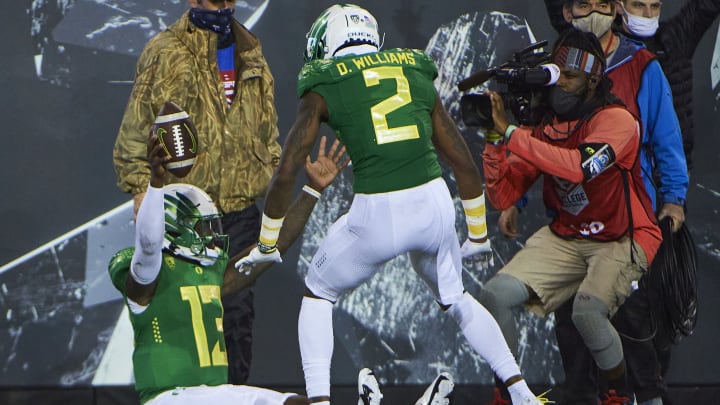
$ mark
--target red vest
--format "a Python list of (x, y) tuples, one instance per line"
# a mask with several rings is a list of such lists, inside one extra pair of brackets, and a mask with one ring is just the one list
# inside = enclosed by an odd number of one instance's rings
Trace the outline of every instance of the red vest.
[[(641, 48), (634, 53), (631, 60), (619, 66), (608, 73), (608, 77), (613, 81), (613, 85), (611, 89), (612, 93), (618, 97), (626, 106), (629, 111), (636, 117), (640, 117), (640, 111), (637, 102), (638, 95), (641, 85), (642, 74), (650, 62), (657, 57), (647, 49)], [(644, 130), (643, 123), (639, 120), (641, 127), (641, 137)]]
[[(546, 207), (553, 211), (555, 215), (550, 227), (556, 235), (566, 238), (584, 238), (602, 241), (610, 241), (619, 239), (625, 236), (630, 236), (639, 231), (659, 234), (650, 200), (644, 189), (637, 157), (630, 170), (614, 165), (594, 178), (575, 184), (554, 176), (544, 175), (544, 200)], [(593, 119), (593, 115), (578, 127), (572, 135), (567, 138), (552, 140), (543, 132), (544, 127), (537, 127), (533, 133), (534, 137), (548, 141), (554, 145), (569, 149), (578, 149), (584, 142), (588, 135), (588, 122)], [(640, 144), (639, 139), (633, 148), (635, 157)], [(650, 257), (655, 256), (653, 251), (645, 253)]]

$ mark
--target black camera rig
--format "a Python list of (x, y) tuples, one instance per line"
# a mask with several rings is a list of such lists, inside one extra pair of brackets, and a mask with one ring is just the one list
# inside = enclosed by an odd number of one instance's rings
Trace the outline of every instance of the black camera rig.
[[(557, 82), (559, 75), (559, 68), (555, 65), (550, 63), (550, 53), (536, 50), (547, 45), (547, 41), (541, 41), (532, 44), (525, 48), (515, 53), (513, 59), (497, 67), (476, 73), (460, 82), (458, 86), (458, 90), (465, 91), (482, 84), (491, 79), (507, 87), (504, 91), (500, 89), (501, 94), (506, 108), (510, 110), (519, 124), (533, 126), (538, 124), (547, 110), (546, 101), (547, 87)], [(492, 110), (489, 95), (482, 94), (466, 94), (462, 96), (460, 102), (462, 119), (465, 125), (493, 128)]]

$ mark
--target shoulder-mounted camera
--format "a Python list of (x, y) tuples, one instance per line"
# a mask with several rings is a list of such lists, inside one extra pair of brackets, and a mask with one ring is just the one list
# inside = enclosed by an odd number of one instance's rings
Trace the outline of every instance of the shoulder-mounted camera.
[[(548, 52), (536, 50), (547, 45), (547, 41), (541, 41), (532, 44), (520, 51), (514, 53), (513, 59), (497, 67), (476, 73), (458, 83), (458, 89), (463, 92), (482, 84), (493, 78), (502, 88), (498, 89), (503, 99), (505, 107), (510, 110), (519, 124), (533, 126), (539, 123), (548, 108), (545, 102), (548, 87), (556, 83), (560, 75), (560, 70), (558, 66), (549, 62), (551, 57)], [(492, 110), (489, 95), (480, 93), (462, 95), (460, 102), (462, 119), (465, 125), (493, 128)]]

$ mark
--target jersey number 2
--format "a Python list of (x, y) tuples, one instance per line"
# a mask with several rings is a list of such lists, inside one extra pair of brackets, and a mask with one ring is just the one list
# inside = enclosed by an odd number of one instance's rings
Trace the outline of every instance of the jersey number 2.
[[(220, 347), (220, 341), (215, 342), (211, 354), (209, 350), (208, 337), (205, 328), (203, 317), (202, 305), (211, 303), (214, 300), (220, 301), (221, 299), (219, 286), (214, 285), (202, 285), (198, 286), (184, 286), (180, 288), (180, 293), (183, 300), (189, 302), (191, 313), (193, 329), (200, 367), (219, 366), (228, 366), (226, 353)], [(223, 332), (222, 318), (216, 318), (215, 320), (217, 331)]]
[(363, 71), (364, 80), (367, 87), (378, 85), (382, 79), (395, 79), (397, 86), (397, 93), (374, 105), (371, 109), (371, 115), (373, 124), (375, 131), (377, 144), (382, 144), (419, 138), (418, 126), (412, 125), (392, 128), (388, 128), (387, 115), (392, 112), (412, 102), (409, 83), (403, 72), (402, 67), (396, 66), (386, 66), (384, 67), (371, 68)]

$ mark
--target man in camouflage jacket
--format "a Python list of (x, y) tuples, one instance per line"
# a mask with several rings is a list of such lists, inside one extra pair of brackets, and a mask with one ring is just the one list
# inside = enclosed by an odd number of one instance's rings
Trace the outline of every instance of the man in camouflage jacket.
[[(113, 155), (118, 187), (134, 195), (136, 213), (144, 195), (150, 176), (146, 145), (155, 117), (165, 102), (172, 101), (184, 109), (190, 116), (198, 132), (199, 150), (195, 164), (190, 173), (180, 180), (168, 173), (165, 184), (181, 181), (198, 186), (207, 192), (223, 213), (223, 227), (232, 242), (229, 251), (230, 256), (257, 240), (260, 218), (255, 199), (263, 196), (281, 153), (278, 141), (277, 116), (274, 104), (274, 81), (257, 38), (232, 17), (233, 1), (222, 2), (222, 7), (210, 0), (189, 0), (191, 9), (173, 24), (150, 40), (141, 55), (137, 64), (135, 81), (116, 140)], [(243, 384), (248, 377), (251, 355), (251, 330), (254, 317), (252, 288), (223, 298), (225, 336), (230, 367), (230, 383)], [(225, 32), (218, 32), (217, 27), (202, 23), (217, 21), (218, 16), (226, 21)]]

